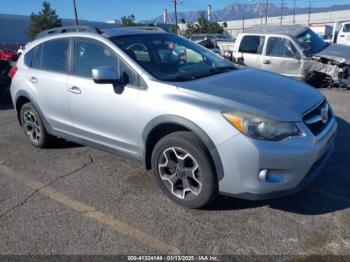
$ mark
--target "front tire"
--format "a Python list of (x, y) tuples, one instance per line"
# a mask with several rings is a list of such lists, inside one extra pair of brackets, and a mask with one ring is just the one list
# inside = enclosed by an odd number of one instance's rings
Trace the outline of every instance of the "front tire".
[(22, 127), (26, 136), (27, 136), (32, 145), (39, 148), (44, 148), (49, 146), (53, 140), (52, 136), (48, 134), (44, 126), (40, 115), (31, 102), (28, 102), (22, 106), (20, 114)]
[(162, 138), (156, 145), (152, 153), (152, 167), (158, 183), (162, 189), (171, 200), (189, 208), (200, 208), (210, 203), (218, 195), (218, 181), (210, 158), (207, 149), (200, 139), (191, 132), (182, 131), (172, 133)]

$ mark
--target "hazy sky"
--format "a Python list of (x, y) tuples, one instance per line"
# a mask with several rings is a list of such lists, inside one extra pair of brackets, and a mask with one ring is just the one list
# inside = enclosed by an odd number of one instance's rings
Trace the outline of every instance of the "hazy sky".
[[(78, 10), (79, 18), (83, 19), (99, 21), (105, 21), (111, 19), (118, 19), (124, 15), (128, 15), (132, 13), (136, 16), (136, 20), (140, 20), (153, 18), (162, 14), (162, 10), (166, 8), (172, 13), (173, 7), (171, 0), (85, 0), (76, 0)], [(32, 12), (38, 12), (41, 8), (42, 0), (0, 0), (0, 13), (28, 15)], [(263, 0), (252, 0), (248, 1), (238, 0), (234, 1), (230, 0), (178, 0), (180, 3), (178, 7), (179, 11), (200, 10), (206, 9), (208, 4), (212, 5), (213, 10), (220, 9), (232, 3), (261, 3)], [(62, 18), (73, 18), (72, 0), (50, 0), (52, 7), (56, 9), (58, 14)], [(350, 0), (312, 0), (313, 6), (328, 6), (334, 4), (350, 4)], [(310, 0), (296, 0), (298, 6), (308, 6)], [(283, 0), (288, 7), (293, 5), (293, 0)], [(274, 3), (280, 4), (282, 0), (269, 0)]]

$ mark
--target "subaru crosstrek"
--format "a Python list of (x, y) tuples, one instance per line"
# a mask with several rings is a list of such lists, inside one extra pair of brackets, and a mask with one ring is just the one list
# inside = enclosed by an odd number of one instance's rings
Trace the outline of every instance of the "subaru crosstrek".
[(221, 57), (204, 48), (181, 37), (163, 32), (137, 29), (115, 29), (102, 32), (91, 28), (59, 28), (44, 32), (34, 41), (27, 45), (24, 53), (19, 59), (11, 87), (11, 93), (20, 124), (32, 144), (37, 147), (47, 147), (57, 137), (114, 153), (139, 161), (148, 169), (152, 169), (161, 188), (172, 200), (190, 208), (198, 208), (207, 204), (220, 193), (253, 200), (277, 197), (298, 191), (319, 173), (332, 152), (337, 126), (334, 114), (328, 102), (320, 92), (301, 82), (271, 73), (235, 66)]

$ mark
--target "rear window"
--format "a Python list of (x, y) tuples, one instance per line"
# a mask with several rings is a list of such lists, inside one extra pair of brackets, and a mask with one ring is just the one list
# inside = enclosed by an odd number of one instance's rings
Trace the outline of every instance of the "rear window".
[(244, 36), (242, 40), (240, 45), (239, 52), (255, 54), (262, 54), (265, 38), (264, 36)]
[(59, 40), (54, 40), (46, 42), (43, 44), (41, 57), (41, 64), (40, 68), (44, 70), (60, 72), (64, 72), (68, 71), (68, 58), (69, 44), (69, 40), (67, 39), (61, 39)]
[(31, 65), (31, 67), (38, 69), (40, 69), (41, 59), (42, 49), (42, 45), (41, 45), (35, 48), (35, 53), (33, 61)]
[(24, 59), (24, 64), (29, 67), (31, 67), (31, 66), (34, 56), (36, 49), (37, 48), (33, 48), (25, 54)]

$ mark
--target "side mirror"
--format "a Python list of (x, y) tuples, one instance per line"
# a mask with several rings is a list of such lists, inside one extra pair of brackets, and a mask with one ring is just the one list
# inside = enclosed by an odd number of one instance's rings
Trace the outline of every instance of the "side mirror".
[(119, 81), (117, 74), (117, 73), (112, 67), (108, 66), (103, 66), (95, 68), (92, 71), (92, 77), (94, 82), (98, 84), (117, 84)]
[(130, 82), (129, 77), (127, 73), (123, 72), (119, 80), (117, 73), (112, 67), (108, 66), (100, 66), (102, 67), (94, 68), (92, 71), (92, 77), (95, 83), (100, 84), (112, 84), (113, 86), (114, 92), (117, 94), (122, 94), (126, 85)]

